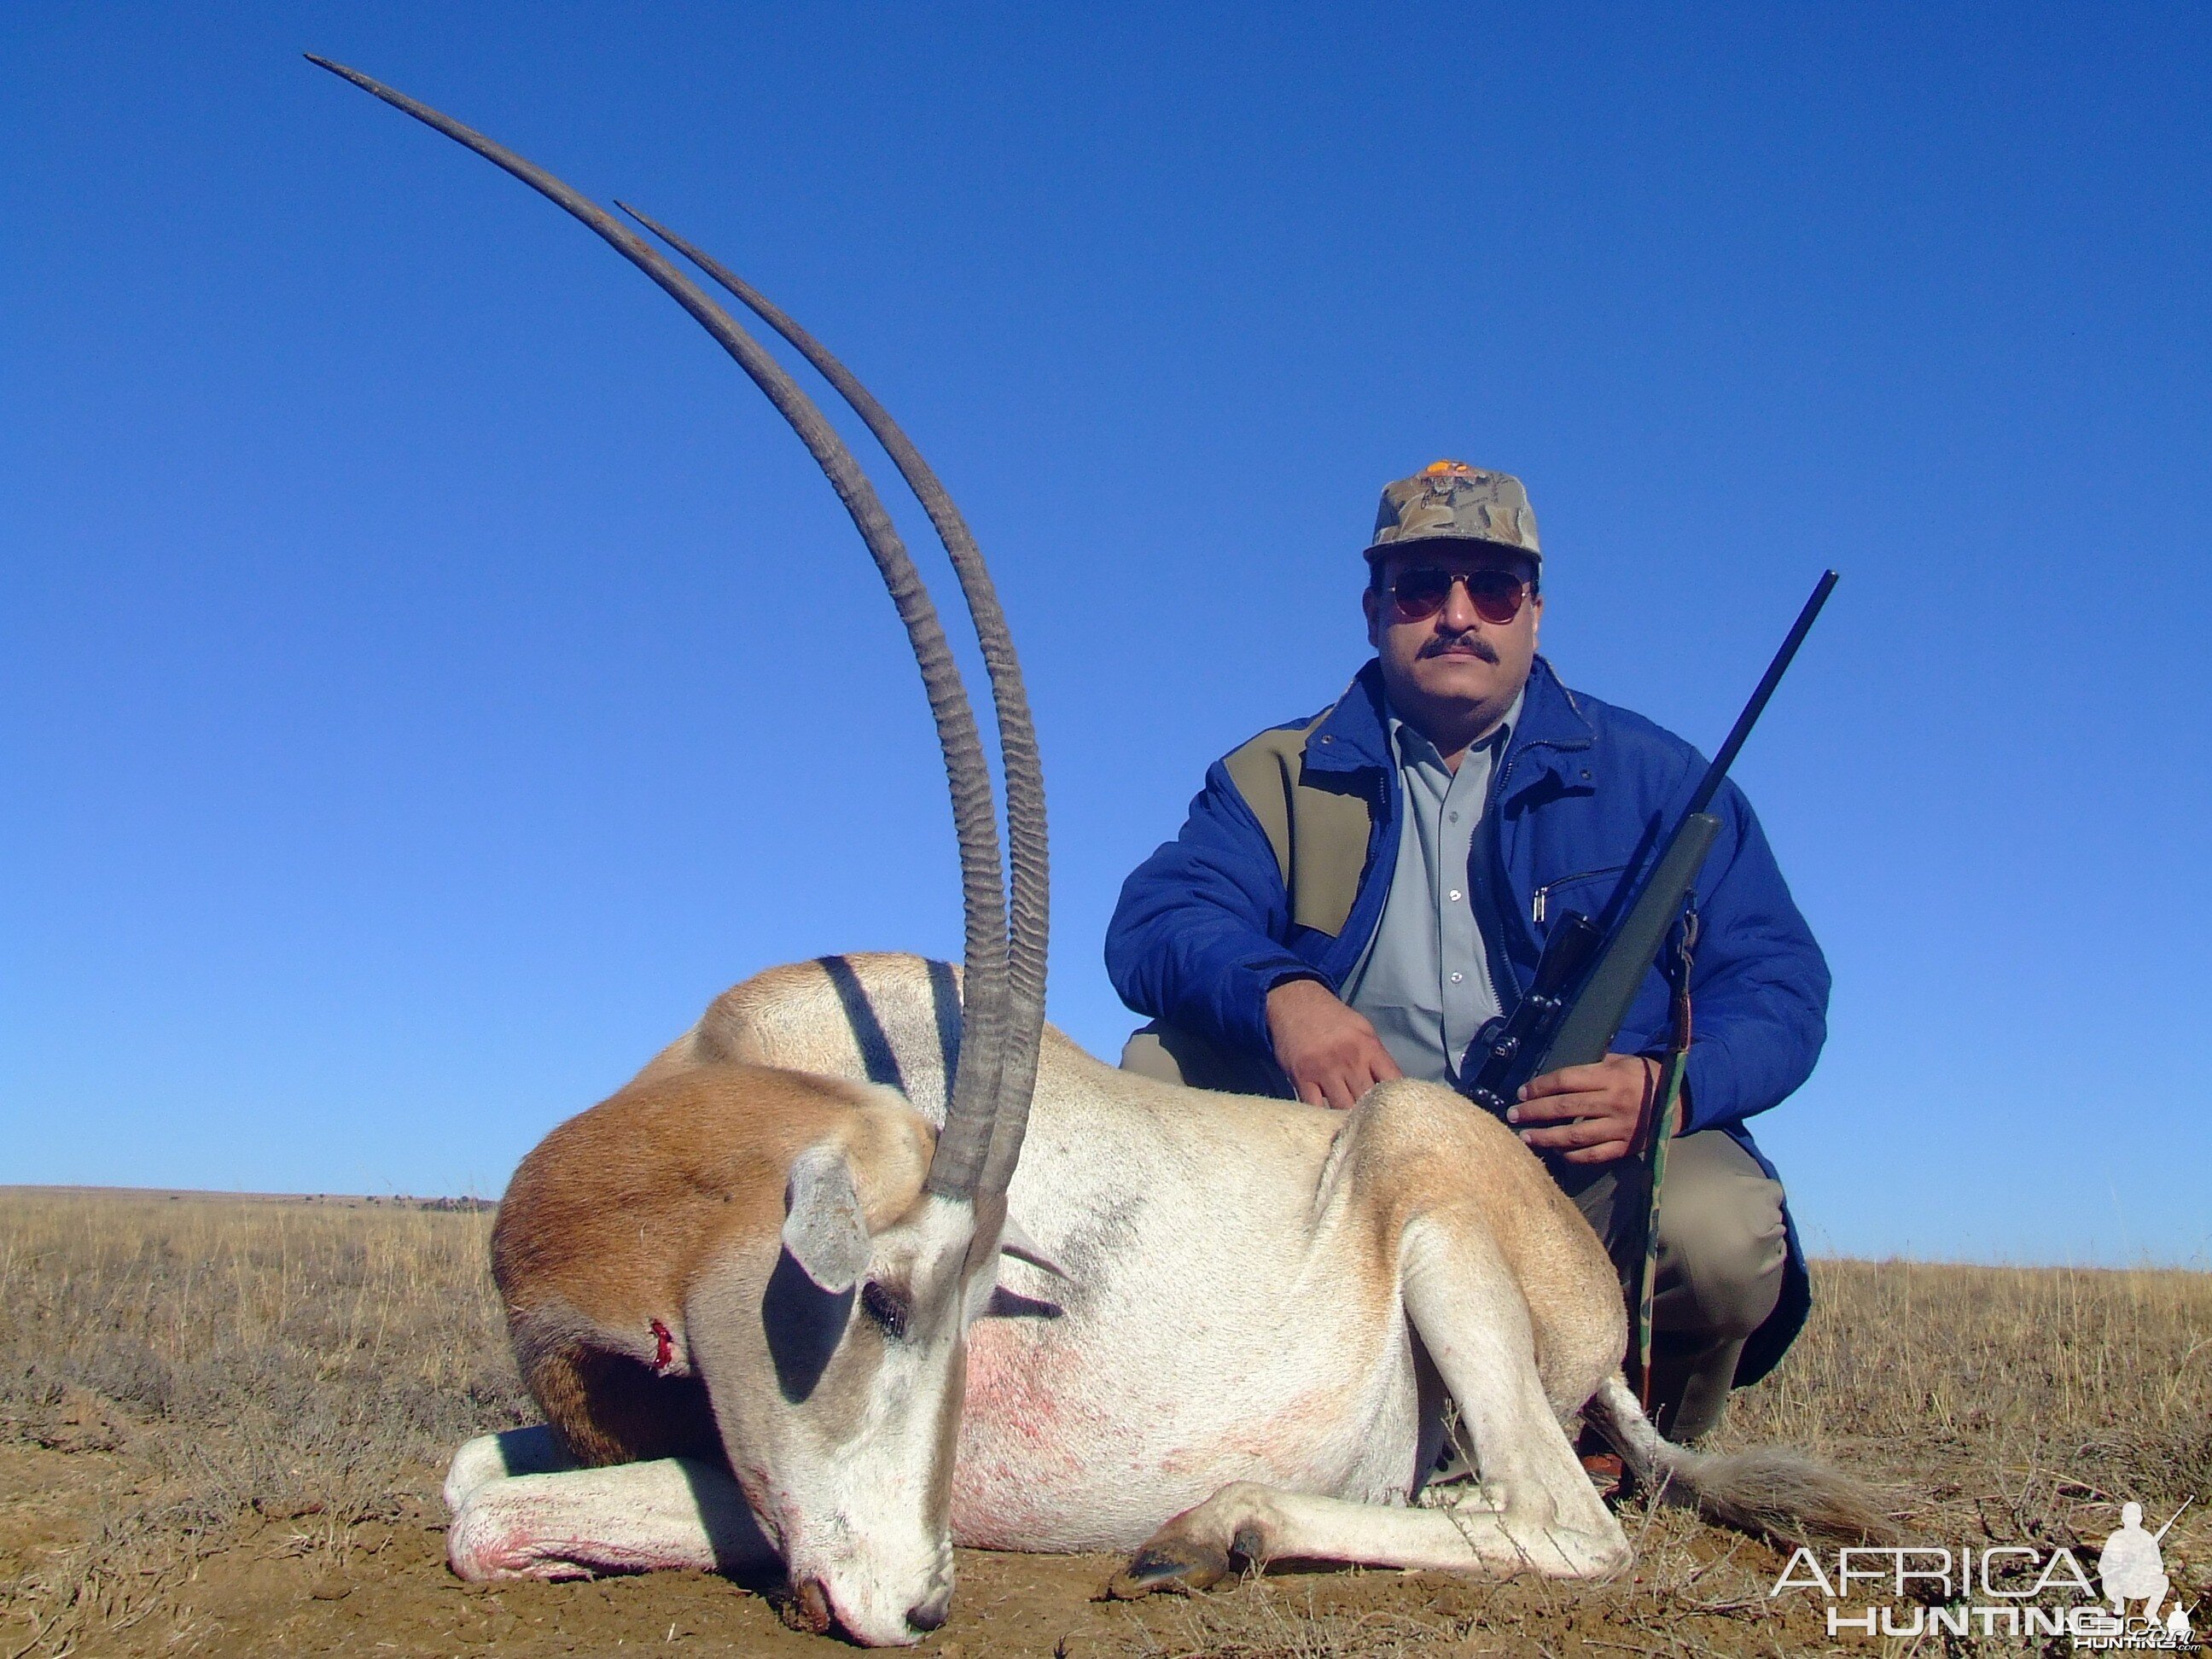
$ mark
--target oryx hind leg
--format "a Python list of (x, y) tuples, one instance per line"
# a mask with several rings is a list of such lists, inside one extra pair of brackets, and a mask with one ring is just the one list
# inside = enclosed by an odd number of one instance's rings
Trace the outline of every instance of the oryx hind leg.
[(447, 1532), (448, 1562), (457, 1577), (471, 1581), (511, 1578), (565, 1579), (671, 1569), (717, 1571), (744, 1580), (779, 1573), (779, 1559), (757, 1525), (736, 1480), (722, 1468), (692, 1458), (665, 1458), (649, 1462), (514, 1476), (485, 1483), (464, 1502)]
[(1376, 1086), (1353, 1110), (1338, 1137), (1336, 1185), (1324, 1180), (1324, 1200), (1353, 1224), (1374, 1224), (1389, 1242), (1371, 1270), (1390, 1277), (1408, 1323), (1457, 1407), (1461, 1431), (1481, 1484), (1462, 1504), (1408, 1510), (1233, 1484), (1162, 1527), (1113, 1585), (1125, 1595), (1176, 1580), (1200, 1584), (1228, 1570), (1233, 1560), (1304, 1559), (1496, 1573), (1527, 1571), (1577, 1579), (1617, 1571), (1632, 1556), (1626, 1537), (1587, 1480), (1559, 1416), (1580, 1406), (1617, 1367), (1623, 1340), (1620, 1297), (1602, 1249), (1548, 1176), (1502, 1125), (1434, 1085), (1399, 1080)]
[(1596, 1494), (1565, 1431), (1538, 1365), (1535, 1331), (1523, 1290), (1477, 1207), (1457, 1204), (1423, 1217), (1409, 1224), (1405, 1237), (1401, 1290), (1408, 1318), (1458, 1407), (1461, 1436), (1479, 1477), (1482, 1512), (1468, 1504), (1438, 1511), (1465, 1529), (1486, 1566), (1524, 1566), (1549, 1575), (1572, 1577), (1601, 1577), (1625, 1565), (1632, 1552), (1617, 1521)]
[(1620, 1570), (1632, 1553), (1625, 1534), (1584, 1474), (1549, 1400), (1536, 1360), (1534, 1325), (1519, 1284), (1475, 1204), (1446, 1204), (1407, 1224), (1401, 1261), (1401, 1292), (1408, 1317), (1459, 1407), (1461, 1429), (1480, 1476), (1480, 1496), (1455, 1506), (1407, 1510), (1283, 1492), (1249, 1482), (1234, 1483), (1160, 1528), (1109, 1587), (1115, 1595), (1134, 1595), (1175, 1583), (1203, 1588), (1241, 1563), (1300, 1560), (1502, 1574), (1527, 1571), (1559, 1578), (1594, 1579)]
[(1620, 1568), (1627, 1551), (1600, 1534), (1466, 1504), (1453, 1508), (1415, 1509), (1387, 1507), (1237, 1482), (1172, 1521), (1144, 1546), (1109, 1586), (1109, 1594), (1126, 1600), (1172, 1585), (1203, 1589), (1241, 1566), (1300, 1562), (1505, 1575), (1528, 1571), (1562, 1578), (1599, 1578)]

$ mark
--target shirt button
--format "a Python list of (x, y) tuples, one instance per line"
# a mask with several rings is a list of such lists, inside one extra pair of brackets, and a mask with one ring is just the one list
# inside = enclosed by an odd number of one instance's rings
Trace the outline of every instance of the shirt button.
[(1455, 971), (1449, 975), (1449, 982), (1455, 984), (1462, 982), (1464, 976), (1462, 972)]
[(1453, 901), (1459, 901), (1462, 896), (1459, 890), (1451, 890), (1448, 895), (1449, 898)]
[(1461, 815), (1459, 811), (1454, 811), (1449, 814), (1449, 821), (1455, 823), (1459, 821)]

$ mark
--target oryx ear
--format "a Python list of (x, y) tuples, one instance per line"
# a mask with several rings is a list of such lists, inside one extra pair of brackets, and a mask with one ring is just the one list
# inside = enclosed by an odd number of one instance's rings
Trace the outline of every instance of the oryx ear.
[(1067, 1272), (1041, 1249), (1009, 1212), (1001, 1228), (1000, 1252), (1064, 1280), (1069, 1278)]
[[(969, 1280), (963, 1316), (969, 1325), (987, 1316), (1058, 1318), (1063, 1310), (1050, 1302), (1017, 1294), (999, 1283), (999, 1261), (994, 1261), (992, 1273), (976, 1273)], [(999, 1235), (997, 1256), (1021, 1261), (1064, 1281), (1071, 1276), (1037, 1245), (1009, 1212), (1003, 1217)]]
[(805, 1149), (793, 1162), (786, 1187), (787, 1217), (781, 1231), (782, 1246), (819, 1288), (836, 1295), (849, 1291), (866, 1268), (871, 1255), (870, 1239), (849, 1166), (842, 1146), (827, 1142)]

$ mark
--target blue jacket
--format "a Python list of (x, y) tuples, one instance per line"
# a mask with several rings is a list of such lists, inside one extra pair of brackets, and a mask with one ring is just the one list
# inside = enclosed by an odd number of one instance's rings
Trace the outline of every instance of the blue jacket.
[[(1273, 986), (1299, 976), (1340, 987), (1378, 926), (1400, 848), (1399, 800), (1377, 664), (1370, 660), (1337, 702), (1314, 718), (1271, 730), (1213, 765), (1182, 830), (1127, 878), (1107, 935), (1106, 963), (1115, 987), (1130, 1007), (1246, 1054), (1270, 1054), (1264, 1000)], [(1706, 764), (1692, 745), (1638, 715), (1566, 689), (1540, 656), (1491, 793), (1469, 889), (1492, 896), (1482, 918), (1494, 984), (1525, 991), (1550, 928), (1572, 908), (1596, 916), (1653, 860)], [(1723, 825), (1694, 890), (1702, 923), (1692, 975), (1696, 1036), (1687, 1065), (1688, 1131), (1720, 1128), (1741, 1143), (1771, 1176), (1744, 1121), (1783, 1100), (1808, 1077), (1824, 1041), (1830, 975), (1744, 795), (1729, 782), (1712, 806)], [(1747, 1346), (1737, 1377), (1747, 1383), (1772, 1366), (1802, 1324), (1809, 1300), (1794, 1223), (1782, 1305)], [(1655, 965), (1613, 1046), (1617, 1053), (1662, 1052), (1668, 1037), (1668, 988)]]

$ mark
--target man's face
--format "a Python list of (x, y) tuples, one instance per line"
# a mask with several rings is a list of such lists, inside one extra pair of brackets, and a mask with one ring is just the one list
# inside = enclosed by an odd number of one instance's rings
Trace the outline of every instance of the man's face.
[(1526, 682), (1537, 645), (1542, 598), (1527, 590), (1510, 622), (1491, 622), (1480, 615), (1466, 580), (1452, 580), (1440, 605), (1427, 616), (1408, 614), (1420, 609), (1393, 599), (1392, 586), (1410, 575), (1414, 587), (1434, 585), (1433, 571), (1493, 586), (1498, 572), (1528, 583), (1535, 573), (1531, 561), (1510, 550), (1484, 544), (1430, 542), (1389, 552), (1380, 560), (1381, 590), (1370, 586), (1363, 598), (1370, 641), (1378, 653), (1386, 690), (1402, 709), (1487, 707), (1500, 715)]

